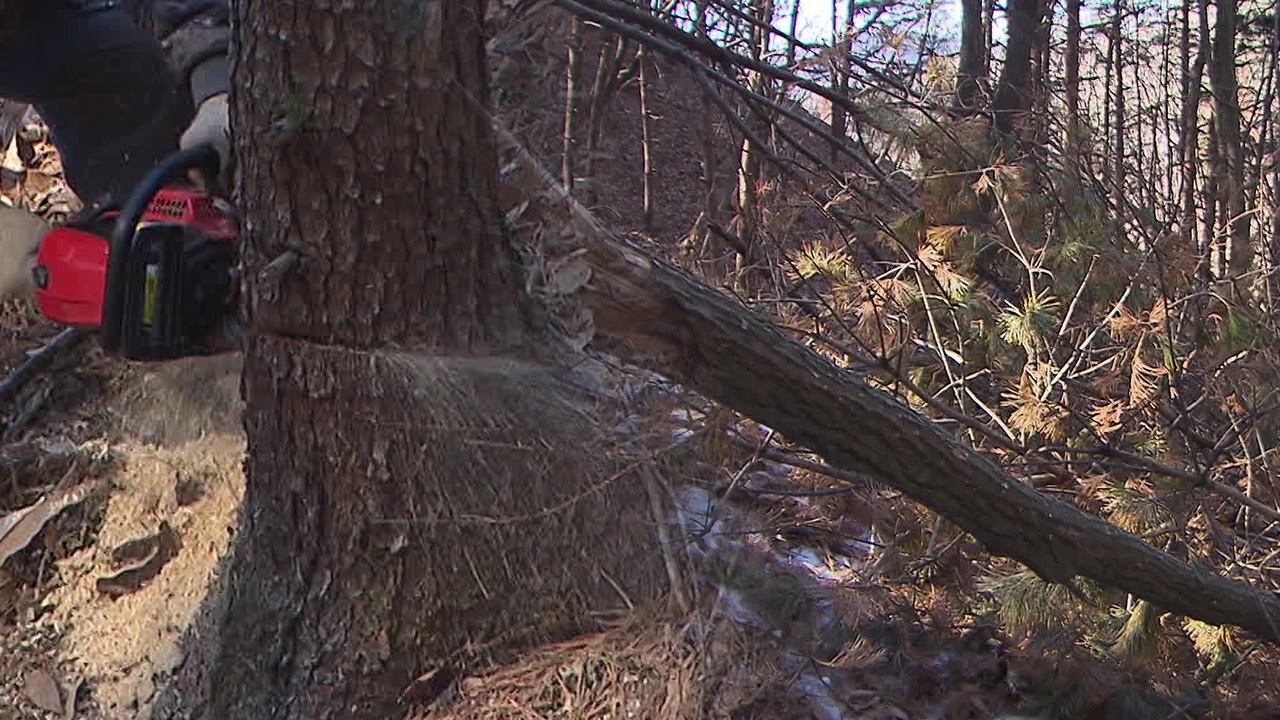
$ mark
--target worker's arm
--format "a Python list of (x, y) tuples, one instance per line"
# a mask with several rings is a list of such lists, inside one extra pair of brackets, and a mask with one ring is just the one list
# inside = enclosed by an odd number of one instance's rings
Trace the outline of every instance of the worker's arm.
[(141, 24), (161, 41), (170, 62), (188, 83), (194, 104), (197, 108), (209, 98), (226, 93), (229, 79), (227, 56), (230, 39), (229, 16), (226, 0), (133, 0), (133, 9)]
[(228, 9), (225, 0), (136, 0), (135, 11), (143, 24), (162, 40), (170, 62), (181, 74), (190, 90), (197, 114), (181, 137), (181, 146), (186, 147), (202, 143), (210, 143), (215, 147), (225, 167), (229, 159), (227, 91), (229, 80), (228, 52), (230, 36)]

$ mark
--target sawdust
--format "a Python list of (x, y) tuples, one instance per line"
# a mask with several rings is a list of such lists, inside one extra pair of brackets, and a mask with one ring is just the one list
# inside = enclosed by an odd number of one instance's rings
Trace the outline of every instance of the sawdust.
[[(13, 682), (0, 683), (0, 718), (46, 717), (24, 694), (20, 679), (35, 668), (48, 670), (66, 698), (76, 686), (76, 717), (82, 720), (153, 718), (152, 707), (178, 675), (204, 665), (217, 649), (216, 616), (222, 583), (221, 569), (236, 525), (244, 487), (243, 464), (245, 441), (240, 425), (239, 356), (199, 358), (158, 365), (120, 363), (94, 355), (87, 359), (108, 381), (96, 411), (82, 414), (76, 427), (81, 439), (67, 438), (44, 445), (73, 448), (86, 437), (111, 457), (99, 474), (95, 506), (91, 540), (65, 554), (44, 574), (53, 579), (34, 614), (0, 635), (8, 660), (2, 667)], [(134, 576), (129, 584), (99, 587), (101, 581), (138, 561), (139, 540), (155, 536), (163, 527), (172, 547), (150, 557), (151, 571)], [(61, 474), (66, 462), (36, 467), (40, 476)], [(48, 426), (36, 428), (45, 434), (56, 429)], [(120, 551), (135, 549), (132, 559)]]
[[(123, 457), (98, 543), (65, 560), (60, 569), (75, 579), (49, 597), (53, 619), (66, 627), (60, 650), (65, 658), (73, 661), (86, 679), (103, 718), (147, 717), (157, 689), (187, 658), (183, 635), (202, 604), (229, 543), (236, 521), (244, 484), (241, 463), (244, 450), (243, 437), (227, 434), (214, 434), (167, 449), (134, 444), (119, 449)], [(155, 577), (138, 589), (114, 600), (98, 591), (95, 581), (112, 569), (111, 550), (129, 541), (155, 532), (166, 522), (180, 537), (180, 549)]]

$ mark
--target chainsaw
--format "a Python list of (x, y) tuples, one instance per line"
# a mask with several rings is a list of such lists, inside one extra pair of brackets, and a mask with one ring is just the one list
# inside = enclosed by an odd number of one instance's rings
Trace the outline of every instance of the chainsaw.
[(235, 318), (238, 298), (239, 224), (223, 202), (187, 179), (192, 169), (216, 176), (218, 156), (210, 145), (202, 145), (170, 155), (146, 176), (122, 205), (101, 207), (83, 219), (47, 230), (42, 240), (33, 271), (39, 309), (48, 318), (81, 331), (96, 332), (102, 349), (108, 354), (134, 360), (166, 360), (195, 355), (208, 355), (237, 350)]

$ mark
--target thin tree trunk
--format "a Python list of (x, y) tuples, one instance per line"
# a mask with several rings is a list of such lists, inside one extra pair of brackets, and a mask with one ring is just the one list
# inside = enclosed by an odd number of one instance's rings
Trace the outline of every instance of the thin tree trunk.
[[(760, 214), (759, 195), (763, 165), (762, 158), (765, 148), (758, 147), (755, 141), (745, 137), (742, 142), (738, 173), (737, 216), (736, 233), (744, 245), (746, 252), (739, 252), (736, 259), (735, 286), (746, 280), (751, 255), (758, 242)], [(763, 59), (768, 50), (769, 35), (760, 29), (752, 27), (752, 58), (758, 61)], [(763, 23), (771, 22), (773, 11), (773, 0), (754, 0), (752, 11), (754, 16)], [(748, 87), (758, 95), (767, 95), (767, 79), (763, 73), (752, 70), (749, 74)], [(769, 128), (762, 123), (757, 122), (757, 137)]]
[(596, 165), (599, 154), (599, 147), (607, 106), (622, 84), (619, 77), (622, 72), (622, 62), (625, 57), (628, 45), (626, 40), (619, 35), (611, 48), (607, 43), (602, 46), (597, 64), (597, 69), (592, 89), (588, 114), (588, 131), (585, 150), (586, 155), (584, 176), (594, 182)]
[(787, 68), (794, 71), (795, 67), (797, 52), (797, 37), (798, 23), (801, 12), (803, 0), (795, 0), (790, 19), (789, 36), (787, 40)]
[(1126, 97), (1123, 68), (1124, 66), (1122, 34), (1124, 10), (1123, 0), (1114, 0), (1111, 19), (1109, 44), (1114, 82), (1113, 101), (1113, 123), (1114, 141), (1113, 145), (1112, 200), (1117, 216), (1117, 225), (1124, 226), (1120, 218), (1125, 205), (1126, 127)]
[(982, 14), (983, 46), (987, 49), (985, 53), (985, 61), (984, 76), (991, 77), (991, 70), (992, 50), (994, 37), (993, 32), (995, 4), (995, 0), (982, 0)]
[(1204, 208), (1203, 231), (1209, 252), (1211, 273), (1214, 278), (1223, 278), (1227, 272), (1226, 263), (1225, 232), (1220, 226), (1220, 217), (1223, 212), (1221, 204), (1220, 179), (1219, 173), (1221, 168), (1220, 153), (1220, 136), (1217, 130), (1218, 119), (1215, 113), (1210, 119), (1207, 135), (1208, 145), (1204, 161), (1202, 203)]
[(1080, 63), (1079, 54), (1081, 30), (1080, 12), (1082, 0), (1067, 0), (1067, 18), (1066, 45), (1064, 57), (1065, 73), (1066, 127), (1066, 144), (1068, 160), (1078, 167), (1080, 151), (1082, 146), (1082, 128), (1080, 120)]
[(1197, 232), (1198, 222), (1197, 202), (1199, 155), (1199, 112), (1201, 101), (1201, 81), (1207, 61), (1208, 43), (1207, 0), (1198, 0), (1197, 17), (1199, 38), (1194, 62), (1190, 62), (1191, 28), (1191, 0), (1185, 0), (1183, 4), (1182, 66), (1183, 70), (1183, 85), (1180, 134), (1182, 221), (1180, 225), (1180, 235), (1185, 248), (1204, 253), (1208, 250), (1207, 236)]
[[(1269, 241), (1269, 265), (1266, 275), (1269, 279), (1267, 283), (1267, 310), (1274, 312), (1276, 296), (1280, 293), (1280, 278), (1276, 278), (1276, 271), (1280, 266), (1280, 158), (1272, 157), (1271, 162), (1271, 231)], [(1271, 49), (1273, 66), (1272, 89), (1272, 97), (1267, 108), (1280, 93), (1280, 12), (1273, 12), (1273, 21)], [(1273, 125), (1269, 128), (1272, 140), (1269, 146), (1274, 154), (1280, 146), (1280, 112), (1273, 112)]]
[(574, 17), (568, 40), (565, 105), (563, 128), (562, 172), (561, 182), (571, 194), (574, 190), (574, 176), (576, 157), (575, 149), (576, 143), (575, 139), (579, 100), (578, 88), (580, 81), (582, 45), (582, 21)]
[(1213, 88), (1215, 117), (1218, 136), (1218, 164), (1216, 170), (1219, 185), (1220, 203), (1226, 238), (1228, 271), (1234, 276), (1239, 276), (1250, 268), (1253, 256), (1250, 234), (1250, 219), (1245, 212), (1244, 163), (1236, 63), (1237, 0), (1218, 0), (1210, 77)]
[[(842, 95), (847, 95), (848, 91), (850, 42), (851, 16), (847, 17), (844, 23), (840, 23), (838, 9), (840, 0), (831, 0), (831, 14), (833, 41), (833, 56), (831, 65), (832, 75), (832, 89)], [(832, 144), (831, 157), (833, 161), (837, 161), (841, 153), (840, 147), (847, 129), (847, 114), (845, 108), (836, 103), (831, 103), (830, 125), (832, 134), (838, 141)], [(847, 3), (850, 13), (854, 9), (852, 1)]]
[(959, 62), (957, 73), (956, 104), (963, 110), (977, 109), (981, 106), (982, 84), (986, 80), (990, 47), (986, 42), (986, 34), (983, 22), (983, 0), (962, 0), (962, 33)]
[(1019, 122), (1021, 115), (1032, 107), (1040, 80), (1038, 74), (1037, 36), (1042, 31), (1047, 5), (1046, 0), (1009, 0), (1009, 36), (1005, 62), (993, 102), (997, 127), (1003, 132), (1018, 135), (1015, 125)]
[(642, 225), (645, 230), (652, 230), (653, 218), (653, 186), (655, 179), (655, 169), (653, 161), (651, 126), (652, 120), (650, 115), (648, 65), (647, 50), (642, 46), (637, 52), (639, 93), (642, 139), (643, 198)]

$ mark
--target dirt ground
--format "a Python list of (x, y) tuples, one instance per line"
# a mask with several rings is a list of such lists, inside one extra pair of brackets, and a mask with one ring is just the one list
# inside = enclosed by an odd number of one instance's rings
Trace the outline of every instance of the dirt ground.
[[(105, 405), (52, 408), (50, 420), (79, 417), (80, 423), (51, 422), (34, 426), (24, 443), (41, 442), (93, 469), (82, 482), (96, 487), (81, 505), (62, 511), (13, 562), (23, 568), (38, 565), (35, 583), (24, 583), (8, 607), (0, 601), (0, 718), (149, 718), (159, 690), (192, 655), (209, 651), (211, 640), (187, 633), (216, 582), (217, 570), (228, 549), (244, 487), (243, 468), (244, 438), (238, 427), (238, 358), (192, 359), (154, 367), (125, 367), (98, 359), (90, 346), (77, 372), (95, 377), (98, 392), (84, 399)], [(31, 478), (36, 485), (58, 481), (57, 477)], [(77, 482), (74, 465), (64, 481)]]

